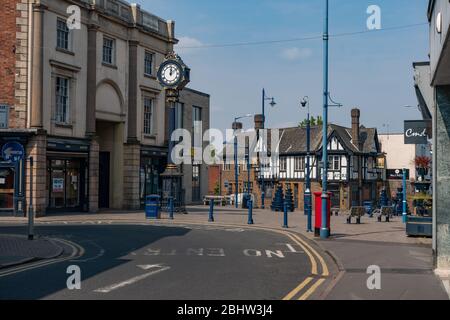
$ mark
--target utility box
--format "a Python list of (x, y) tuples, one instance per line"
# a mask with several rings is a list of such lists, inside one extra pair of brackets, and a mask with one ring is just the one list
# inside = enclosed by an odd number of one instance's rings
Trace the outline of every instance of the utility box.
[(160, 203), (161, 197), (158, 195), (151, 195), (146, 197), (145, 208), (145, 214), (147, 219), (159, 219), (161, 218), (160, 207)]
[[(316, 237), (320, 237), (320, 230), (322, 226), (322, 192), (316, 192), (314, 193), (315, 199), (315, 228), (314, 232)], [(328, 191), (327, 208), (327, 225), (331, 233), (331, 227), (330, 222), (331, 218), (331, 199), (332, 193)]]

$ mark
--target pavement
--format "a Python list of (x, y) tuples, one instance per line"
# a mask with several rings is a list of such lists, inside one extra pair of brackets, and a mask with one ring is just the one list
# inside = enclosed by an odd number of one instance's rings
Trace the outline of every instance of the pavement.
[(63, 253), (63, 248), (54, 241), (50, 239), (42, 238), (30, 241), (25, 236), (15, 235), (0, 234), (0, 269), (12, 267), (12, 266), (19, 265), (35, 261), (55, 258), (59, 256)]
[[(166, 214), (158, 221), (146, 220), (142, 211), (132, 212), (107, 211), (96, 214), (69, 214), (43, 217), (36, 220), (36, 231), (51, 236), (65, 236), (67, 231), (51, 234), (56, 225), (60, 228), (76, 226), (90, 227), (108, 227), (116, 225), (138, 225), (150, 227), (180, 227), (192, 236), (198, 232), (192, 226), (201, 226), (206, 233), (194, 241), (186, 240), (187, 249), (198, 248), (203, 241), (208, 242), (214, 240), (208, 248), (217, 247), (232, 252), (242, 252), (251, 247), (259, 252), (264, 256), (265, 250), (275, 251), (283, 249), (273, 247), (280, 243), (290, 244), (303, 257), (299, 260), (291, 259), (282, 267), (278, 265), (269, 275), (287, 272), (293, 265), (297, 273), (281, 281), (282, 285), (270, 284), (264, 291), (256, 285), (265, 271), (259, 268), (255, 280), (249, 284), (250, 288), (259, 288), (255, 291), (245, 291), (239, 296), (238, 289), (227, 291), (228, 286), (223, 284), (223, 291), (217, 291), (216, 298), (247, 298), (280, 299), (291, 283), (290, 298), (354, 300), (358, 299), (421, 300), (448, 300), (449, 296), (442, 281), (433, 273), (431, 239), (407, 237), (400, 216), (389, 223), (380, 223), (372, 218), (364, 217), (360, 225), (346, 225), (346, 216), (332, 217), (332, 237), (328, 240), (315, 239), (313, 234), (305, 232), (307, 219), (302, 212), (289, 213), (289, 229), (282, 228), (283, 214), (257, 209), (253, 210), (254, 226), (247, 226), (247, 211), (228, 207), (216, 207), (214, 214), (215, 222), (208, 224), (208, 206), (194, 206), (188, 208), (189, 215), (175, 215), (175, 220), (169, 220)], [(212, 264), (218, 271), (211, 274), (208, 283), (217, 283), (218, 274), (230, 266), (238, 265), (240, 270), (248, 270), (240, 263), (247, 258), (240, 254), (225, 264)], [(370, 290), (367, 285), (370, 275), (367, 270), (377, 266), (381, 272), (381, 289)], [(181, 254), (182, 260), (170, 262), (162, 259), (149, 261), (147, 265), (170, 266), (174, 270), (178, 264), (188, 259)], [(27, 219), (0, 217), (0, 226), (17, 225), (25, 226)], [(162, 243), (161, 248), (166, 249), (183, 247), (184, 235), (181, 242)], [(190, 270), (205, 270), (199, 272), (204, 276), (208, 274), (202, 264), (193, 264)], [(192, 297), (208, 300), (207, 291), (196, 292)], [(237, 276), (239, 272), (226, 273), (226, 279), (237, 278), (241, 283), (244, 279)], [(244, 230), (250, 232), (220, 232), (221, 228), (231, 228), (231, 230)], [(309, 258), (309, 265), (316, 266), (318, 270), (308, 270), (306, 256)], [(152, 298), (164, 298), (168, 292), (162, 292), (162, 295), (151, 295)], [(285, 237), (277, 240), (272, 236), (277, 232)], [(182, 298), (186, 297), (173, 290), (172, 296)], [(197, 288), (199, 283), (186, 283), (191, 288)], [(296, 238), (298, 242), (286, 241), (286, 237)], [(113, 246), (102, 244), (106, 251), (110, 250)], [(82, 241), (87, 238), (80, 235), (75, 240)], [(249, 243), (253, 246), (243, 246), (238, 243)], [(54, 297), (68, 297), (63, 294)], [(264, 293), (257, 296), (256, 291)]]

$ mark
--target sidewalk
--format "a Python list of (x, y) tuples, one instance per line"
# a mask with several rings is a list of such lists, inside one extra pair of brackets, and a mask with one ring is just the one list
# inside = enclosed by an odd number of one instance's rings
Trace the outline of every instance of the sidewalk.
[[(368, 299), (387, 299), (391, 300), (414, 299), (449, 299), (442, 282), (433, 272), (431, 239), (421, 238), (408, 238), (405, 233), (405, 226), (401, 221), (401, 217), (395, 218), (389, 223), (380, 223), (374, 218), (363, 217), (361, 225), (348, 225), (344, 216), (332, 217), (331, 222), (332, 237), (328, 240), (315, 239), (313, 234), (305, 232), (307, 220), (302, 212), (289, 213), (289, 231), (297, 233), (310, 240), (321, 248), (323, 255), (329, 255), (328, 263), (334, 264), (337, 280), (332, 288), (321, 294), (313, 297), (317, 299), (337, 299), (341, 300)], [(143, 212), (123, 212), (109, 211), (93, 215), (87, 214), (82, 214), (55, 216), (49, 216), (37, 219), (37, 223), (68, 222), (76, 223), (97, 222), (136, 222), (141, 223), (146, 221)], [(216, 206), (214, 212), (215, 224), (226, 224), (247, 226), (247, 210)], [(208, 223), (208, 206), (193, 206), (188, 208), (189, 214), (185, 215), (176, 214), (173, 221), (167, 219), (167, 214), (163, 213), (162, 222), (166, 224), (177, 223)], [(255, 226), (266, 227), (282, 230), (283, 213), (257, 209), (253, 211)], [(368, 277), (367, 268), (374, 265), (381, 267), (382, 290), (370, 291), (366, 284)], [(18, 218), (0, 218), (0, 223), (15, 223), (19, 222), (26, 223), (26, 219)]]
[(0, 269), (1, 269), (30, 262), (39, 260), (56, 258), (63, 253), (63, 249), (52, 241), (47, 239), (38, 239), (30, 241), (25, 237), (14, 235), (6, 235), (0, 234)]

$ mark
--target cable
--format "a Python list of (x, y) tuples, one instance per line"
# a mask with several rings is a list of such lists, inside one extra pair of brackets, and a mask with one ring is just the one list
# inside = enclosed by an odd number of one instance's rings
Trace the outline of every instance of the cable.
[[(293, 42), (312, 40), (322, 39), (324, 35), (319, 35), (315, 36), (297, 38), (274, 40), (261, 41), (249, 42), (243, 42), (224, 44), (201, 45), (197, 46), (178, 46), (178, 49), (196, 49), (219, 48), (247, 46), (262, 45), (271, 44)], [(363, 34), (368, 33), (380, 32), (385, 31), (391, 31), (405, 29), (427, 25), (428, 25), (428, 22), (424, 23), (405, 25), (392, 27), (373, 30), (365, 30), (353, 32), (341, 33), (329, 35), (330, 39), (333, 38), (343, 37)]]

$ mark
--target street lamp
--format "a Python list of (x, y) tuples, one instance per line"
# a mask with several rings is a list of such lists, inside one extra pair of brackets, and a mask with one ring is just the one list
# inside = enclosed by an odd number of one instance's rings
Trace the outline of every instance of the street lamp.
[(323, 169), (322, 188), (322, 224), (320, 232), (320, 236), (322, 239), (326, 239), (330, 237), (330, 229), (328, 225), (328, 194), (327, 190), (328, 160), (328, 113), (329, 85), (328, 80), (329, 73), (328, 69), (329, 65), (328, 53), (329, 49), (328, 47), (329, 39), (329, 0), (325, 0), (325, 15), (324, 19), (323, 46), (324, 53), (323, 56), (323, 102), (323, 123), (322, 156)]
[[(265, 104), (266, 100), (271, 102), (269, 103), (272, 108), (276, 106), (275, 98), (266, 96), (266, 93), (264, 88), (263, 87), (262, 94), (262, 129), (265, 129)], [(261, 178), (261, 208), (265, 210), (265, 188), (264, 173), (265, 173), (261, 166), (261, 159), (259, 159), (260, 172)], [(257, 133), (258, 135), (258, 141), (259, 139), (259, 129)], [(263, 142), (261, 145), (264, 146)]]
[(241, 119), (253, 117), (253, 115), (251, 114), (247, 114), (247, 115), (239, 117), (235, 117), (233, 125), (234, 135), (234, 155), (235, 175), (235, 207), (238, 208), (238, 174), (239, 176), (238, 169), (238, 143), (236, 131), (242, 129), (242, 125), (238, 126), (238, 122), (237, 121)]
[(305, 214), (308, 218), (307, 228), (307, 232), (312, 232), (312, 213), (311, 208), (312, 202), (310, 174), (310, 116), (310, 112), (309, 97), (306, 95), (300, 103), (303, 108), (307, 107), (307, 125), (306, 129), (307, 133), (307, 147), (306, 170), (306, 183), (304, 193), (304, 208)]

